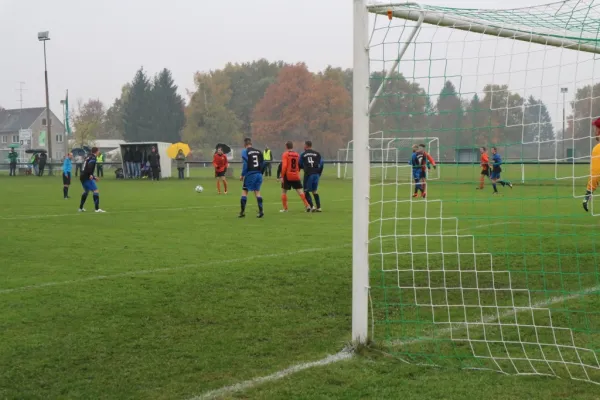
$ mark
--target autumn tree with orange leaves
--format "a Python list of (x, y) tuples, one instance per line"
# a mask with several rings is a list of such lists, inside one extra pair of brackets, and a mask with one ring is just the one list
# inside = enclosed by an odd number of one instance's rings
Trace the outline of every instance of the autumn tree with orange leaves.
[(344, 85), (343, 77), (334, 71), (316, 76), (309, 72), (304, 63), (282, 67), (275, 83), (267, 89), (263, 98), (255, 107), (252, 128), (254, 141), (270, 145), (272, 149), (282, 148), (286, 141), (291, 140), (296, 143), (296, 148), (300, 148), (303, 141), (312, 140), (314, 148), (327, 157), (333, 157), (340, 148), (348, 141), (351, 134), (351, 98)]

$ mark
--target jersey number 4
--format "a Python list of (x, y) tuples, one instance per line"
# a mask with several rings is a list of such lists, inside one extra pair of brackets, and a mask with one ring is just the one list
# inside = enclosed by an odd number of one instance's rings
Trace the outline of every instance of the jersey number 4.
[(314, 161), (312, 157), (308, 157), (307, 159), (309, 164), (310, 164), (311, 168), (314, 167)]

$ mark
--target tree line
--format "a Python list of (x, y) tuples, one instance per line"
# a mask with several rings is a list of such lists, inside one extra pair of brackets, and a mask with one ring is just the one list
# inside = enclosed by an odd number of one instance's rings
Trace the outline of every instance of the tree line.
[[(330, 67), (318, 73), (311, 72), (304, 63), (290, 64), (280, 61), (272, 62), (262, 59), (252, 62), (227, 64), (224, 68), (195, 74), (195, 89), (188, 92), (187, 102), (179, 95), (170, 70), (164, 69), (151, 79), (142, 67), (130, 82), (124, 85), (120, 95), (107, 110), (99, 99), (80, 103), (73, 114), (76, 142), (86, 142), (94, 139), (117, 138), (134, 141), (188, 142), (193, 149), (213, 147), (219, 141), (237, 146), (244, 137), (251, 137), (259, 146), (268, 145), (275, 149), (281, 148), (286, 140), (302, 141), (308, 139), (327, 157), (335, 157), (338, 149), (345, 147), (352, 135), (352, 70)], [(371, 74), (370, 94), (374, 97), (380, 85), (384, 84), (371, 117), (371, 132), (384, 131), (392, 137), (439, 137), (441, 146), (449, 148), (521, 143), (553, 140), (556, 136), (546, 104), (532, 96), (524, 98), (505, 85), (487, 84), (479, 94), (461, 95), (451, 80), (446, 81), (439, 94), (428, 93), (416, 82), (408, 80), (398, 72), (386, 77), (380, 71)], [(589, 135), (589, 123), (584, 116), (600, 115), (600, 103), (588, 101), (594, 93), (600, 93), (599, 85), (579, 89), (571, 106), (577, 122), (568, 129), (578, 137)]]

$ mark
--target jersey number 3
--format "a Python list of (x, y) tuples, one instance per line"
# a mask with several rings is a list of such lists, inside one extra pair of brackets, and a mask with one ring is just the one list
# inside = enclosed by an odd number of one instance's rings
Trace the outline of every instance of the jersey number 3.
[(253, 167), (255, 168), (259, 167), (259, 161), (258, 156), (253, 156), (252, 159), (253, 157), (252, 164), (253, 162)]

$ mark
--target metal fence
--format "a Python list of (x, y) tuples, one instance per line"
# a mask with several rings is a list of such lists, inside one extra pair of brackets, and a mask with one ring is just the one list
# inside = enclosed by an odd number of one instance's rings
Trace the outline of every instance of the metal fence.
[[(547, 181), (556, 180), (566, 184), (570, 181), (587, 178), (589, 174), (589, 161), (584, 160), (562, 161), (530, 161), (515, 159), (509, 159), (504, 162), (505, 173), (510, 171), (510, 178), (523, 183), (535, 181)], [(438, 161), (439, 169), (445, 173), (440, 175), (445, 180), (451, 180), (460, 177), (465, 177), (472, 173), (477, 173), (479, 169), (479, 162)], [(324, 160), (326, 176), (341, 179), (352, 179), (352, 161), (340, 160)], [(194, 178), (205, 178), (214, 177), (214, 169), (211, 161), (190, 161), (185, 163), (185, 177), (189, 179)], [(401, 162), (380, 160), (371, 162), (372, 168), (377, 169), (392, 168), (396, 165), (403, 168), (408, 166), (408, 162)], [(114, 178), (118, 169), (123, 167), (122, 162), (104, 162), (103, 167), (104, 176), (108, 178)], [(230, 161), (226, 176), (235, 178), (241, 175), (242, 161)], [(62, 163), (47, 163), (43, 175), (53, 175), (61, 173)], [(31, 164), (18, 163), (16, 171), (18, 175), (35, 175)], [(271, 160), (271, 176), (275, 176), (280, 160)], [(8, 175), (9, 163), (0, 163), (0, 175)], [(177, 178), (178, 172), (176, 168), (172, 168), (172, 173), (170, 177), (160, 176), (164, 178)], [(73, 164), (72, 177), (78, 176), (78, 164)], [(127, 180), (127, 172), (124, 168), (124, 175)]]

